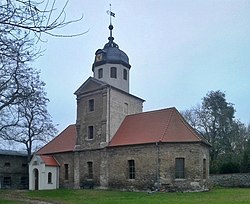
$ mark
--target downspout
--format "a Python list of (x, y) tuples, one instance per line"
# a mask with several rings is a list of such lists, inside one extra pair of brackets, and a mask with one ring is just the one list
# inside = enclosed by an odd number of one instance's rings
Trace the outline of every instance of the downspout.
[(156, 142), (156, 184), (155, 188), (156, 186), (156, 191), (160, 190), (159, 189), (160, 183), (160, 175), (159, 160), (159, 142)]

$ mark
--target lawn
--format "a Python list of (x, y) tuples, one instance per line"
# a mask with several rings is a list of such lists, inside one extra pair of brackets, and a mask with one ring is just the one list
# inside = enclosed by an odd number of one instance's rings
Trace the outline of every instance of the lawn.
[(214, 189), (208, 192), (190, 193), (159, 193), (148, 194), (145, 192), (125, 192), (106, 190), (68, 190), (64, 189), (56, 190), (32, 191), (20, 191), (0, 190), (0, 204), (16, 204), (33, 203), (31, 201), (37, 201), (35, 203), (40, 203), (38, 201), (46, 201), (50, 203), (65, 204), (86, 204), (90, 203), (99, 204), (124, 204), (128, 203), (133, 204), (151, 204), (155, 203), (160, 204), (184, 204), (205, 203), (225, 204), (250, 203), (250, 188), (222, 188), (218, 189)]

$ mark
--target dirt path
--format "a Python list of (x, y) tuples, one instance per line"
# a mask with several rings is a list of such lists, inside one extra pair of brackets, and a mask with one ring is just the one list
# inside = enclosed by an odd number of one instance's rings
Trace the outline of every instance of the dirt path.
[(6, 200), (15, 201), (24, 203), (29, 204), (59, 204), (56, 202), (51, 202), (34, 199), (32, 199), (28, 198), (30, 199), (25, 198), (25, 195), (24, 197), (23, 192), (25, 192), (25, 190), (5, 190), (0, 193), (1, 198), (4, 198)]

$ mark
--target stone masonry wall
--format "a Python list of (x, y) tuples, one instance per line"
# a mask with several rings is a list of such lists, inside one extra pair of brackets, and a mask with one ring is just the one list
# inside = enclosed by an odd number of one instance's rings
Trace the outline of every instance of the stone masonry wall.
[(28, 167), (27, 156), (6, 155), (0, 155), (0, 189), (3, 188), (19, 188), (23, 189), (24, 188), (28, 188)]
[[(69, 153), (62, 153), (53, 155), (59, 163), (60, 164), (59, 173), (59, 188), (73, 188), (74, 186), (74, 156), (72, 152), (67, 152)], [(68, 165), (68, 176), (66, 179), (65, 172), (65, 164)]]
[[(102, 150), (87, 150), (83, 151), (79, 151), (78, 153), (79, 157), (79, 185), (81, 186), (85, 183), (90, 182), (94, 184), (94, 186), (100, 186), (100, 177), (102, 158)], [(91, 162), (93, 165), (92, 169), (93, 171), (92, 177), (90, 177), (89, 172), (88, 166), (88, 162)]]
[[(106, 90), (99, 90), (91, 94), (86, 95), (79, 100), (77, 106), (77, 123), (78, 129), (77, 148), (78, 150), (83, 149), (93, 149), (100, 148), (101, 144), (106, 142), (106, 124), (107, 120), (106, 115), (107, 115), (106, 108), (107, 99), (105, 98), (107, 97)], [(94, 138), (92, 139), (88, 139), (88, 126), (93, 126), (94, 128)], [(95, 107), (94, 111), (89, 112), (88, 107), (88, 103), (90, 99), (94, 99)]]
[(110, 112), (108, 123), (107, 125), (110, 127), (106, 128), (110, 131), (110, 137), (108, 141), (108, 142), (111, 141), (112, 137), (113, 137), (120, 126), (126, 115), (136, 114), (137, 113), (141, 113), (143, 109), (143, 101), (140, 99), (131, 95), (122, 92), (118, 90), (110, 88), (110, 96), (109, 100), (110, 100), (109, 104), (110, 103), (109, 107), (107, 107)]
[(239, 173), (235, 174), (226, 174), (210, 175), (210, 184), (214, 186), (232, 187), (250, 187), (250, 173)]
[[(108, 150), (109, 158), (108, 166), (109, 176), (109, 188), (117, 188), (131, 190), (146, 190), (151, 189), (157, 185), (159, 180), (160, 189), (164, 191), (203, 191), (208, 189), (208, 179), (209, 153), (207, 147), (198, 143), (194, 144), (188, 143), (176, 143), (174, 144), (159, 144), (159, 147), (155, 144), (121, 147), (111, 148)], [(185, 158), (185, 177), (182, 179), (175, 179), (175, 158)], [(135, 179), (129, 179), (128, 160), (135, 160), (135, 173), (136, 171)], [(203, 178), (203, 162), (204, 158), (206, 162), (206, 178)]]

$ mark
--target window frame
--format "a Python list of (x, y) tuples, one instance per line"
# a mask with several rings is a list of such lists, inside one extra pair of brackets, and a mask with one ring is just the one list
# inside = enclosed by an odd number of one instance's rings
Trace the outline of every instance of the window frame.
[(88, 174), (88, 178), (89, 180), (93, 180), (94, 175), (93, 172), (94, 172), (93, 169), (93, 162), (92, 161), (88, 161), (87, 164)]
[(127, 81), (128, 79), (128, 73), (127, 69), (123, 69), (123, 79)]
[(95, 100), (93, 99), (89, 99), (88, 102), (88, 112), (94, 112), (95, 110)]
[(48, 184), (52, 184), (52, 173), (50, 172), (48, 172), (48, 179), (47, 177), (48, 181)]
[(110, 67), (110, 78), (117, 78), (117, 67)]
[(64, 180), (69, 180), (69, 164), (64, 164)]
[(177, 158), (175, 158), (175, 179), (185, 179), (185, 158), (181, 157)]
[(94, 126), (93, 125), (89, 125), (87, 131), (87, 140), (93, 140), (94, 138)]
[(3, 179), (3, 186), (1, 187), (6, 188), (11, 188), (12, 183), (12, 179), (11, 176), (4, 176)]
[(123, 110), (124, 114), (126, 114), (127, 115), (129, 111), (129, 105), (126, 101), (124, 104), (124, 109)]
[(29, 179), (29, 178), (25, 176), (22, 176), (20, 179), (20, 184), (22, 188), (24, 188), (28, 187), (29, 183), (28, 185), (29, 181), (28, 183)]
[(103, 77), (103, 68), (99, 68), (98, 71), (98, 79), (104, 78)]
[(129, 160), (128, 161), (128, 177), (130, 180), (134, 180), (136, 175), (134, 174), (136, 173), (135, 170), (135, 160), (131, 159)]
[(203, 168), (202, 172), (203, 176), (202, 174), (203, 179), (207, 179), (207, 162), (205, 158), (204, 158), (202, 162), (203, 162)]

